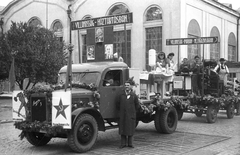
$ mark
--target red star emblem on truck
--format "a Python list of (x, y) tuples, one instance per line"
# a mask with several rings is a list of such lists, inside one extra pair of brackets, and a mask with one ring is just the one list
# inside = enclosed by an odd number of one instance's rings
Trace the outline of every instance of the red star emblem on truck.
[(61, 114), (66, 120), (66, 115), (64, 110), (70, 105), (64, 105), (63, 106), (62, 101), (60, 98), (59, 105), (55, 106), (53, 107), (55, 107), (57, 111), (56, 118)]

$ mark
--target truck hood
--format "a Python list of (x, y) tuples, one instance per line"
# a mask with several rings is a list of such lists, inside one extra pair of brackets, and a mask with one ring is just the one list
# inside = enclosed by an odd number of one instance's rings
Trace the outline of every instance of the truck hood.
[[(87, 89), (81, 88), (72, 88), (71, 92), (72, 94), (72, 96), (81, 95), (92, 95), (93, 93), (93, 91)], [(62, 89), (61, 90), (57, 90), (54, 92), (62, 92), (66, 90)], [(71, 89), (68, 88), (67, 90), (69, 91)]]

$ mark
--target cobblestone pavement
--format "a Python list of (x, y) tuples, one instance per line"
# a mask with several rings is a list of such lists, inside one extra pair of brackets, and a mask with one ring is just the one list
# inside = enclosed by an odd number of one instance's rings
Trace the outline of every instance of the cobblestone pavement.
[[(156, 132), (153, 122), (146, 124), (140, 122), (136, 129), (136, 133), (134, 139), (135, 148), (133, 149), (128, 148), (118, 149), (120, 142), (120, 138), (118, 134), (118, 130), (116, 129), (109, 130), (105, 132), (99, 132), (98, 139), (92, 150), (84, 154), (103, 154), (107, 155), (114, 154), (144, 154), (179, 155), (240, 155), (240, 116), (236, 116), (232, 119), (227, 119), (225, 111), (220, 111), (218, 115), (218, 119), (216, 123), (212, 124), (206, 123), (205, 116), (197, 117), (193, 114), (184, 113), (182, 120), (178, 124), (177, 131), (172, 134), (160, 134)], [(77, 154), (71, 151), (67, 144), (67, 139), (53, 138), (48, 145), (41, 147), (35, 147), (28, 143), (26, 139), (20, 140), (18, 136), (22, 131), (15, 129), (12, 122), (10, 123), (0, 123), (0, 155), (9, 155), (16, 154), (29, 155), (33, 154), (39, 155), (62, 154), (72, 155)], [(0, 99), (0, 105), (2, 110), (0, 110), (0, 120), (4, 117), (4, 119), (10, 119), (11, 108), (7, 110), (9, 106), (4, 106)]]

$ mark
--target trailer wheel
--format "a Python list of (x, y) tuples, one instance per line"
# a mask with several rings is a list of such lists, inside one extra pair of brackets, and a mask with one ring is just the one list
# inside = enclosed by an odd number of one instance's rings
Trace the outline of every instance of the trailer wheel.
[(27, 132), (26, 131), (25, 136), (28, 142), (35, 146), (43, 146), (47, 144), (51, 139), (51, 137), (44, 136), (46, 135), (43, 133), (31, 132)]
[(180, 110), (177, 110), (178, 118), (178, 120), (181, 120), (183, 116), (184, 111), (182, 109), (178, 109)]
[(77, 152), (85, 152), (91, 149), (94, 145), (98, 136), (98, 128), (97, 123), (94, 117), (88, 114), (81, 114), (77, 119), (73, 128), (68, 136), (68, 143), (71, 149)]
[(165, 133), (168, 134), (172, 133), (176, 130), (178, 118), (178, 115), (176, 109), (174, 107), (170, 107), (167, 111), (162, 111), (164, 110), (158, 111), (157, 112), (155, 116), (155, 122), (154, 120), (156, 130), (159, 132)]
[(197, 117), (201, 117), (203, 113), (203, 110), (195, 110), (195, 114)]
[(228, 119), (232, 119), (234, 116), (235, 107), (234, 104), (228, 104), (227, 109), (226, 110)]
[(210, 123), (215, 123), (217, 119), (217, 115), (218, 111), (213, 105), (212, 105), (208, 106), (208, 108), (206, 114), (207, 122)]

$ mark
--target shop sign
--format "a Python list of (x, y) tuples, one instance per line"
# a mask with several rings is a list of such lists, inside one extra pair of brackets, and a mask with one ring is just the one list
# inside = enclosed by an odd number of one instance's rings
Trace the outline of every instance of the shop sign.
[(198, 44), (213, 44), (218, 43), (218, 37), (200, 37), (198, 38), (183, 38), (171, 39), (167, 39), (166, 41), (166, 45), (183, 45)]
[(131, 23), (133, 22), (132, 13), (126, 13), (128, 14), (124, 14), (109, 16), (100, 17), (96, 18), (92, 18), (83, 20), (73, 21), (71, 23), (71, 28), (72, 30), (85, 29), (98, 27), (109, 26), (123, 24)]

